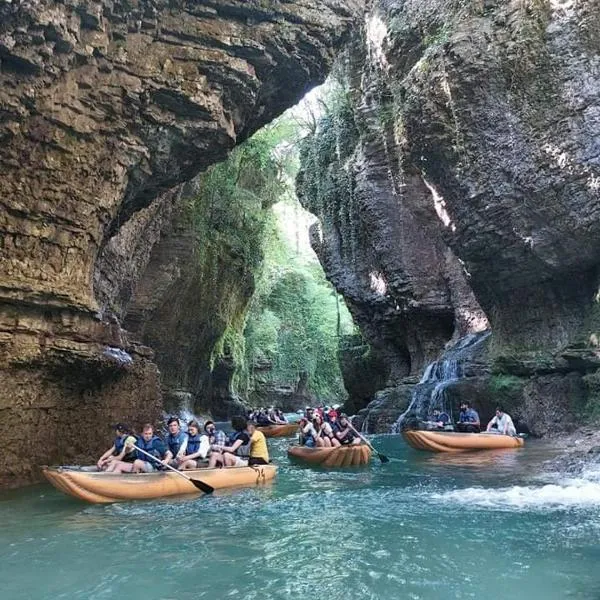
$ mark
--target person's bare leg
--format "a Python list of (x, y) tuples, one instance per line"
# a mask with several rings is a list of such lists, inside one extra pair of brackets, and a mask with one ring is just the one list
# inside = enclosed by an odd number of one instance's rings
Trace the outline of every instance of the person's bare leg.
[(182, 470), (192, 470), (197, 468), (197, 464), (195, 460), (191, 459), (192, 460), (187, 460), (180, 464), (179, 469)]
[(223, 454), (224, 462), (224, 466), (226, 467), (230, 467), (235, 466), (236, 460), (236, 456), (228, 452)]
[(222, 465), (223, 463), (223, 457), (222, 453), (212, 452), (209, 459), (208, 468), (214, 468), (218, 465)]

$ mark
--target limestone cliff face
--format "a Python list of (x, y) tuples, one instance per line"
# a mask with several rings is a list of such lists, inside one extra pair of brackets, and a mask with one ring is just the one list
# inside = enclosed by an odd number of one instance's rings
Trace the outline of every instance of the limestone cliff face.
[[(502, 389), (507, 376), (518, 401), (513, 406), (530, 416), (545, 407), (534, 399), (550, 394), (561, 403), (576, 387), (579, 405), (598, 400), (593, 374), (598, 367), (597, 340), (600, 180), (600, 28), (600, 3), (596, 0), (557, 3), (540, 0), (512, 1), (375, 1), (361, 36), (351, 48), (342, 67), (347, 110), (335, 110), (333, 122), (323, 124), (305, 154), (300, 183), (305, 204), (321, 216), (322, 230), (314, 239), (331, 280), (343, 292), (372, 344), (383, 344), (399, 375), (417, 374), (453, 335), (481, 327), (487, 319), (494, 333), (490, 343), (490, 365)], [(336, 183), (324, 188), (314, 175), (315, 167)], [(349, 240), (356, 240), (354, 252), (343, 251)], [(550, 430), (539, 421), (538, 433)]]
[[(0, 361), (5, 384), (0, 432), (11, 449), (0, 458), (0, 483), (12, 484), (33, 477), (35, 465), (94, 454), (109, 441), (103, 428), (97, 435), (95, 427), (115, 418), (145, 420), (157, 417), (161, 410), (160, 383), (151, 352), (121, 330), (121, 321), (133, 301), (132, 323), (142, 302), (134, 298), (137, 289), (144, 296), (156, 266), (158, 285), (177, 264), (161, 264), (160, 255), (178, 251), (167, 248), (152, 252), (163, 231), (172, 232), (171, 217), (177, 213), (178, 185), (225, 156), (228, 150), (296, 101), (308, 88), (321, 80), (362, 4), (357, 1), (167, 1), (47, 0), (32, 2), (0, 2), (0, 203), (0, 251)], [(185, 235), (178, 249), (185, 255)]]

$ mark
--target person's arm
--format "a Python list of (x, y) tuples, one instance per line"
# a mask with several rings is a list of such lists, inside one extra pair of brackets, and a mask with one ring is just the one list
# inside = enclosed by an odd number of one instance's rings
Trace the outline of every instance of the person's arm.
[(492, 427), (497, 421), (497, 417), (495, 415), (490, 421), (487, 426), (486, 431), (490, 431)]
[(113, 443), (110, 449), (105, 452), (99, 459), (97, 463), (97, 468), (101, 468), (104, 463), (108, 461), (109, 457), (112, 456), (113, 452), (115, 451), (115, 447)]
[(131, 438), (133, 436), (128, 436), (125, 441), (122, 448), (121, 452), (116, 456), (115, 456), (113, 460), (117, 461), (121, 461), (125, 456), (127, 454), (133, 450), (133, 446), (132, 445), (136, 441), (132, 441)]
[(185, 452), (187, 448), (188, 440), (188, 436), (186, 435), (185, 434), (184, 439), (177, 453), (176, 458), (178, 460), (184, 459), (185, 455)]
[(167, 448), (164, 459), (161, 462), (166, 465), (167, 464), (168, 464), (172, 461), (173, 457), (173, 455), (169, 448), (168, 450)]
[(228, 452), (234, 454), (237, 450), (239, 447), (243, 445), (243, 441), (241, 439), (237, 439), (231, 446), (221, 446), (219, 447), (221, 452)]
[(194, 460), (198, 458), (205, 459), (211, 447), (209, 441), (208, 436), (204, 435), (200, 437), (200, 443), (198, 451), (189, 455), (184, 456), (181, 462), (184, 462), (188, 460)]
[(335, 434), (335, 435), (340, 441), (344, 439), (348, 434), (351, 428), (347, 427), (342, 430), (338, 430)]

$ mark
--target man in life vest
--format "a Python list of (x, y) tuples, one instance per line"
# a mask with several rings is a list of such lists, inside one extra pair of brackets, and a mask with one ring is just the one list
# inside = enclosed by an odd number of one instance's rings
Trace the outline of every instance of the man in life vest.
[(196, 469), (200, 467), (202, 463), (207, 457), (210, 450), (210, 443), (208, 435), (201, 435), (199, 423), (192, 419), (188, 424), (187, 443), (185, 456), (176, 458), (178, 464), (178, 468), (182, 470)]
[(131, 434), (128, 426), (122, 423), (119, 423), (114, 426), (116, 436), (112, 446), (101, 456), (97, 463), (98, 470), (107, 470), (114, 471), (117, 466), (116, 462), (126, 462), (130, 465), (135, 459), (135, 455), (133, 445), (136, 441), (134, 436)]
[(142, 435), (138, 438), (136, 446), (148, 454), (136, 451), (136, 459), (133, 464), (133, 472), (138, 473), (142, 472), (149, 473), (159, 470), (163, 468), (162, 462), (166, 455), (167, 451), (166, 445), (162, 439), (154, 434), (154, 429), (152, 425), (148, 423), (143, 426)]
[(167, 423), (169, 432), (166, 439), (167, 452), (162, 464), (177, 467), (179, 463), (178, 461), (186, 455), (187, 441), (188, 437), (181, 429), (178, 417), (170, 417)]
[(463, 401), (460, 406), (459, 421), (456, 425), (456, 430), (460, 432), (469, 433), (480, 433), (480, 419), (478, 413), (472, 408), (470, 406), (469, 402)]

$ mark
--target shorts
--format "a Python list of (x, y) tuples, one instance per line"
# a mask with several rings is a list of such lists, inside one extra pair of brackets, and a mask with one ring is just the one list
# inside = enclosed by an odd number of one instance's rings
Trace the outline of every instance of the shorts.
[(311, 448), (315, 447), (315, 442), (313, 438), (309, 438), (305, 441), (304, 446)]
[(233, 466), (237, 467), (244, 466), (248, 466), (248, 459), (243, 457), (235, 456), (235, 462)]
[(263, 459), (264, 458), (256, 457), (250, 457), (248, 460), (248, 466), (262, 465), (266, 465), (269, 463)]

